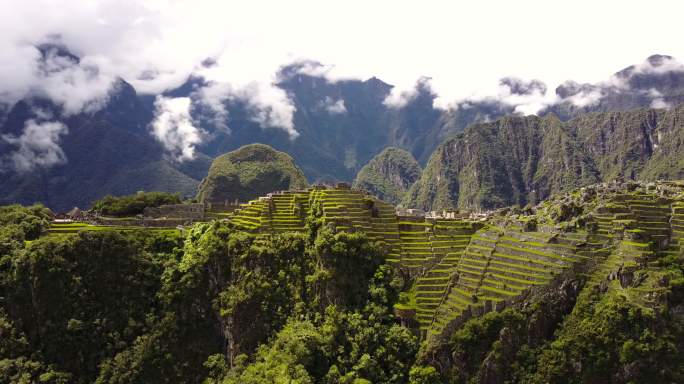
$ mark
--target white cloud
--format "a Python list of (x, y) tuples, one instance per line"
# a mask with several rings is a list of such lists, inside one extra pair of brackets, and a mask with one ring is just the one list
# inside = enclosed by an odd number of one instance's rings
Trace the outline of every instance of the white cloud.
[(151, 125), (152, 133), (157, 140), (161, 142), (172, 157), (178, 161), (193, 160), (195, 155), (195, 146), (201, 143), (203, 133), (202, 130), (194, 126), (190, 112), (191, 108), (191, 99), (187, 97), (169, 98), (158, 96), (155, 101), (155, 117)]
[(20, 136), (8, 135), (4, 135), (0, 136), (1, 139), (17, 148), (8, 154), (6, 158), (17, 172), (28, 172), (40, 167), (46, 168), (66, 163), (67, 159), (63, 151), (59, 145), (60, 136), (68, 133), (68, 128), (63, 124), (59, 122), (41, 122), (31, 119), (26, 121), (23, 132)]
[(651, 102), (650, 107), (652, 108), (665, 109), (669, 109), (673, 106), (672, 105), (661, 98), (656, 98)]
[(277, 128), (285, 130), (292, 139), (296, 138), (299, 134), (294, 127), (294, 114), (296, 108), (284, 90), (280, 89), (272, 83), (253, 81), (235, 88), (230, 82), (213, 81), (193, 94), (199, 103), (209, 108), (214, 114), (213, 123), (227, 130), (229, 126), (228, 119), (228, 113), (225, 102), (237, 99), (245, 102), (250, 111), (250, 118), (264, 128)]
[(84, 112), (92, 112), (101, 108), (107, 100), (110, 92), (116, 80), (116, 76), (102, 73), (96, 63), (90, 59), (78, 61), (58, 55), (56, 49), (47, 49), (44, 57), (37, 48), (30, 46), (13, 46), (5, 43), (0, 45), (8, 49), (0, 57), (0, 102), (10, 105), (25, 97), (42, 97), (50, 99), (56, 104), (62, 107), (64, 114), (68, 115)]
[(53, 49), (48, 51), (44, 61), (39, 63), (37, 76), (29, 94), (46, 97), (62, 107), (65, 114), (69, 115), (84, 112), (93, 112), (102, 108), (106, 102), (116, 80), (114, 76), (103, 75), (96, 64), (88, 59), (77, 62), (57, 55)]
[(210, 119), (211, 124), (216, 128), (226, 133), (230, 132), (228, 121), (229, 114), (225, 104), (225, 102), (231, 92), (229, 84), (212, 82), (206, 86), (202, 87), (194, 92), (192, 96), (194, 102), (198, 103), (200, 106), (208, 108), (212, 115)]
[(565, 99), (571, 103), (575, 106), (582, 108), (583, 107), (587, 107), (595, 105), (600, 101), (603, 95), (599, 88), (591, 90), (583, 90)]
[(253, 82), (235, 91), (234, 96), (246, 101), (252, 110), (252, 119), (263, 127), (280, 128), (285, 130), (291, 138), (295, 138), (300, 134), (295, 130), (293, 118), (296, 108), (285, 92), (281, 89), (276, 87), (272, 84), (266, 84), (258, 82)]
[[(552, 5), (532, 0), (515, 1), (435, 2), (428, 3), (350, 0), (331, 9), (330, 3), (312, 0), (280, 1), (203, 1), (147, 0), (129, 3), (113, 0), (77, 1), (11, 0), (0, 2), (0, 98), (17, 98), (36, 88), (59, 100), (68, 111), (96, 108), (107, 95), (105, 88), (119, 75), (134, 85), (139, 92), (153, 94), (180, 85), (192, 72), (206, 72), (208, 80), (231, 85), (231, 97), (245, 96), (255, 108), (255, 119), (265, 125), (280, 126), (293, 135), (297, 134), (290, 125), (293, 106), (286, 96), (273, 87), (275, 73), (281, 65), (309, 58), (332, 66), (305, 66), (302, 71), (332, 79), (353, 78), (365, 79), (375, 76), (395, 86), (387, 104), (400, 105), (411, 99), (417, 78), (431, 76), (433, 90), (439, 96), (434, 104), (443, 108), (486, 89), (496, 98), (498, 89), (488, 83), (508, 75), (541, 79), (552, 88), (571, 77), (583, 83), (597, 83), (621, 66), (658, 52), (684, 56), (679, 18), (684, 5), (658, 2), (647, 8), (631, 2), (581, 0)], [(83, 60), (58, 72), (50, 81), (38, 81), (38, 52), (31, 46), (55, 34)], [(667, 59), (665, 64), (643, 69), (661, 71), (678, 66)], [(526, 102), (520, 111), (536, 110), (540, 101)], [(218, 64), (208, 70), (200, 65), (208, 57)], [(583, 21), (584, 28), (576, 28), (577, 19)], [(536, 20), (530, 24), (519, 20)]]
[(411, 88), (404, 89), (397, 87), (393, 87), (389, 95), (383, 100), (383, 104), (388, 107), (392, 108), (399, 109), (404, 107), (416, 98), (418, 94), (417, 88), (415, 86)]
[[(503, 104), (512, 108), (514, 113), (526, 115), (536, 114), (553, 103), (557, 102), (559, 98), (555, 94), (548, 92), (545, 84), (539, 80), (533, 80), (527, 81), (517, 78), (507, 77), (499, 80), (495, 87), (484, 87), (478, 92), (472, 94), (464, 99), (445, 105), (439, 106), (442, 108), (471, 108), (473, 103), (485, 102), (490, 103), (498, 103)], [(444, 102), (439, 98), (437, 102)]]
[(662, 93), (656, 89), (654, 88), (652, 88), (647, 91), (649, 92), (647, 92), (650, 97), (657, 98), (662, 97)]
[(340, 99), (336, 100), (330, 97), (326, 96), (325, 99), (320, 102), (319, 106), (330, 114), (333, 115), (343, 114), (347, 113), (347, 111), (344, 100)]
[[(403, 86), (394, 86), (383, 101), (384, 105), (390, 108), (399, 109), (403, 108), (417, 98), (421, 92), (426, 92), (433, 93), (432, 88), (432, 79), (428, 77), (422, 76), (409, 87)], [(439, 105), (435, 106), (439, 108)]]

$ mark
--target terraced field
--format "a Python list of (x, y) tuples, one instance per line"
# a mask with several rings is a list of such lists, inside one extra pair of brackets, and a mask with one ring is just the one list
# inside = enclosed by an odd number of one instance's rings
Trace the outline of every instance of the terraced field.
[(589, 258), (586, 253), (593, 249), (587, 242), (589, 234), (580, 234), (576, 237), (562, 236), (553, 233), (533, 232), (521, 232), (517, 230), (497, 227), (490, 227), (477, 232), (472, 238), (452, 270), (450, 283), (444, 293), (441, 305), (432, 315), (429, 322), (421, 321), (430, 334), (439, 334), (452, 323), (457, 321), (465, 313), (469, 316), (479, 314), (504, 307), (517, 299), (527, 290), (546, 285), (555, 277), (576, 264)]
[(63, 223), (51, 224), (48, 234), (51, 235), (57, 235), (77, 233), (81, 231), (93, 231), (112, 230), (129, 231), (140, 230), (163, 231), (177, 231), (177, 228), (151, 227), (125, 226), (105, 226), (95, 225), (79, 222), (75, 222), (71, 223)]
[(680, 246), (684, 233), (684, 198), (664, 198), (654, 193), (615, 193), (606, 198), (588, 216), (595, 224), (595, 229), (572, 232), (562, 232), (551, 227), (538, 231), (525, 231), (522, 225), (497, 225), (492, 221), (482, 222), (397, 216), (394, 207), (359, 191), (343, 187), (331, 188), (314, 187), (306, 190), (276, 193), (245, 204), (228, 219), (245, 230), (267, 233), (304, 230), (307, 218), (314, 209), (316, 215), (341, 230), (366, 232), (371, 238), (385, 244), (389, 262), (408, 273), (413, 282), (408, 300), (400, 305), (403, 315), (409, 312), (427, 337), (439, 336), (463, 319), (513, 304), (528, 293), (545, 287), (566, 271), (588, 275), (588, 284), (595, 284), (610, 273), (633, 264), (645, 264), (661, 256), (681, 254)]
[[(462, 228), (467, 230), (454, 232), (455, 239), (449, 238), (450, 232), (444, 229), (448, 224), (436, 224), (421, 218), (400, 218), (396, 216), (394, 207), (360, 191), (347, 188), (327, 188), (315, 187), (305, 190), (274, 193), (242, 205), (229, 219), (232, 223), (245, 230), (266, 233), (304, 230), (307, 218), (313, 208), (321, 210), (317, 213), (326, 223), (334, 223), (338, 230), (357, 231), (365, 232), (373, 240), (382, 242), (387, 248), (388, 261), (409, 271), (414, 274), (422, 273), (427, 266), (437, 263), (446, 256), (452, 241), (463, 243), (465, 234), (473, 224), (460, 222), (453, 228)], [(439, 227), (440, 235), (435, 235), (435, 227)]]

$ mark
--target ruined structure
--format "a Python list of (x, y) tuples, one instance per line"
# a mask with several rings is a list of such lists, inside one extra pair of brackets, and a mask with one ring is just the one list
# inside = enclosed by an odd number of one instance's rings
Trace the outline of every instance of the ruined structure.
[[(443, 218), (439, 215), (420, 215), (414, 211), (408, 216), (397, 216), (394, 207), (367, 194), (344, 185), (332, 188), (315, 187), (304, 190), (277, 192), (245, 204), (228, 219), (241, 229), (265, 234), (279, 232), (304, 230), (307, 216), (314, 215), (343, 231), (363, 231), (372, 239), (386, 245), (388, 262), (404, 271), (412, 287), (405, 294), (410, 298), (396, 307), (403, 324), (417, 326), (427, 338), (441, 338), (471, 317), (521, 303), (528, 297), (560, 283), (569, 276), (586, 275), (593, 273), (619, 275), (628, 280), (629, 265), (647, 262), (658, 256), (680, 252), (680, 242), (684, 237), (684, 185), (670, 183), (629, 187), (609, 184), (599, 185), (589, 192), (586, 188), (564, 200), (551, 202), (527, 213), (498, 212), (482, 217)], [(582, 209), (572, 208), (582, 203)]]
[(195, 221), (200, 221), (204, 219), (205, 215), (205, 205), (201, 203), (194, 203), (192, 204), (181, 204), (163, 205), (159, 207), (147, 207), (144, 209), (143, 216), (146, 219), (155, 219), (166, 218), (185, 219)]

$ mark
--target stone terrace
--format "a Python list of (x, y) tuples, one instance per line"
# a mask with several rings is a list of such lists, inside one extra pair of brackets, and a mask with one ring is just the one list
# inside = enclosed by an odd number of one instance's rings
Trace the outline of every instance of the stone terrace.
[(595, 224), (595, 231), (561, 232), (552, 228), (541, 228), (537, 231), (525, 231), (523, 226), (498, 226), (491, 221), (485, 222), (471, 220), (398, 216), (394, 207), (361, 191), (342, 186), (337, 188), (314, 187), (306, 190), (278, 192), (243, 205), (228, 219), (241, 229), (262, 233), (304, 230), (306, 219), (312, 210), (327, 223), (334, 223), (338, 230), (366, 232), (371, 239), (384, 243), (387, 248), (387, 261), (404, 271), (414, 282), (411, 292), (415, 299), (415, 309), (401, 312), (410, 314), (428, 338), (441, 337), (468, 318), (493, 310), (499, 310), (522, 300), (528, 294), (553, 284), (566, 270), (588, 275), (590, 284), (597, 283), (595, 276), (613, 272), (632, 263), (647, 263), (658, 257), (681, 254), (680, 244), (684, 236), (684, 197), (664, 197), (654, 193), (639, 192), (625, 193), (616, 192), (606, 196), (602, 205), (595, 208), (589, 217)]

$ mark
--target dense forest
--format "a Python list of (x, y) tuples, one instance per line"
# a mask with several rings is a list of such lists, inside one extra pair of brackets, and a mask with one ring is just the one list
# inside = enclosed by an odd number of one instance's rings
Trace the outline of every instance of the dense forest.
[[(637, 289), (622, 291), (609, 287), (589, 290), (585, 274), (568, 275), (561, 283), (527, 299), (520, 305), (469, 319), (440, 342), (430, 342), (414, 328), (401, 326), (393, 310), (401, 292), (411, 288), (412, 280), (400, 269), (387, 264), (385, 244), (371, 241), (365, 233), (340, 231), (313, 213), (306, 218), (306, 230), (265, 236), (240, 230), (228, 221), (201, 222), (186, 230), (83, 231), (75, 234), (48, 234), (49, 211), (42, 207), (9, 206), (0, 208), (0, 383), (491, 383), (507, 382), (542, 383), (672, 383), (684, 381), (684, 311), (684, 277), (680, 253), (658, 259), (641, 279), (660, 286), (658, 297), (645, 297), (658, 305), (645, 305)], [(542, 208), (566, 220), (576, 215), (572, 209), (554, 203)]]
[[(396, 324), (391, 309), (398, 295), (397, 279), (392, 269), (383, 263), (382, 251), (360, 234), (335, 233), (312, 222), (309, 233), (276, 235), (265, 240), (230, 228), (229, 224), (217, 222), (197, 225), (187, 233), (140, 231), (121, 232), (107, 231), (82, 232), (76, 235), (35, 238), (48, 227), (47, 215), (41, 207), (21, 208), (17, 206), (2, 210), (0, 294), (2, 298), (0, 362), (0, 382), (90, 383), (177, 382), (288, 382), (288, 378), (300, 382), (350, 382), (362, 378), (376, 382), (406, 382), (418, 348), (417, 336)], [(17, 223), (35, 222), (34, 227)]]
[(95, 211), (108, 216), (132, 216), (142, 214), (145, 208), (150, 207), (156, 207), (169, 204), (178, 204), (183, 202), (179, 193), (149, 192), (140, 191), (134, 194), (123, 196), (116, 196), (108, 195), (94, 202), (92, 208)]

